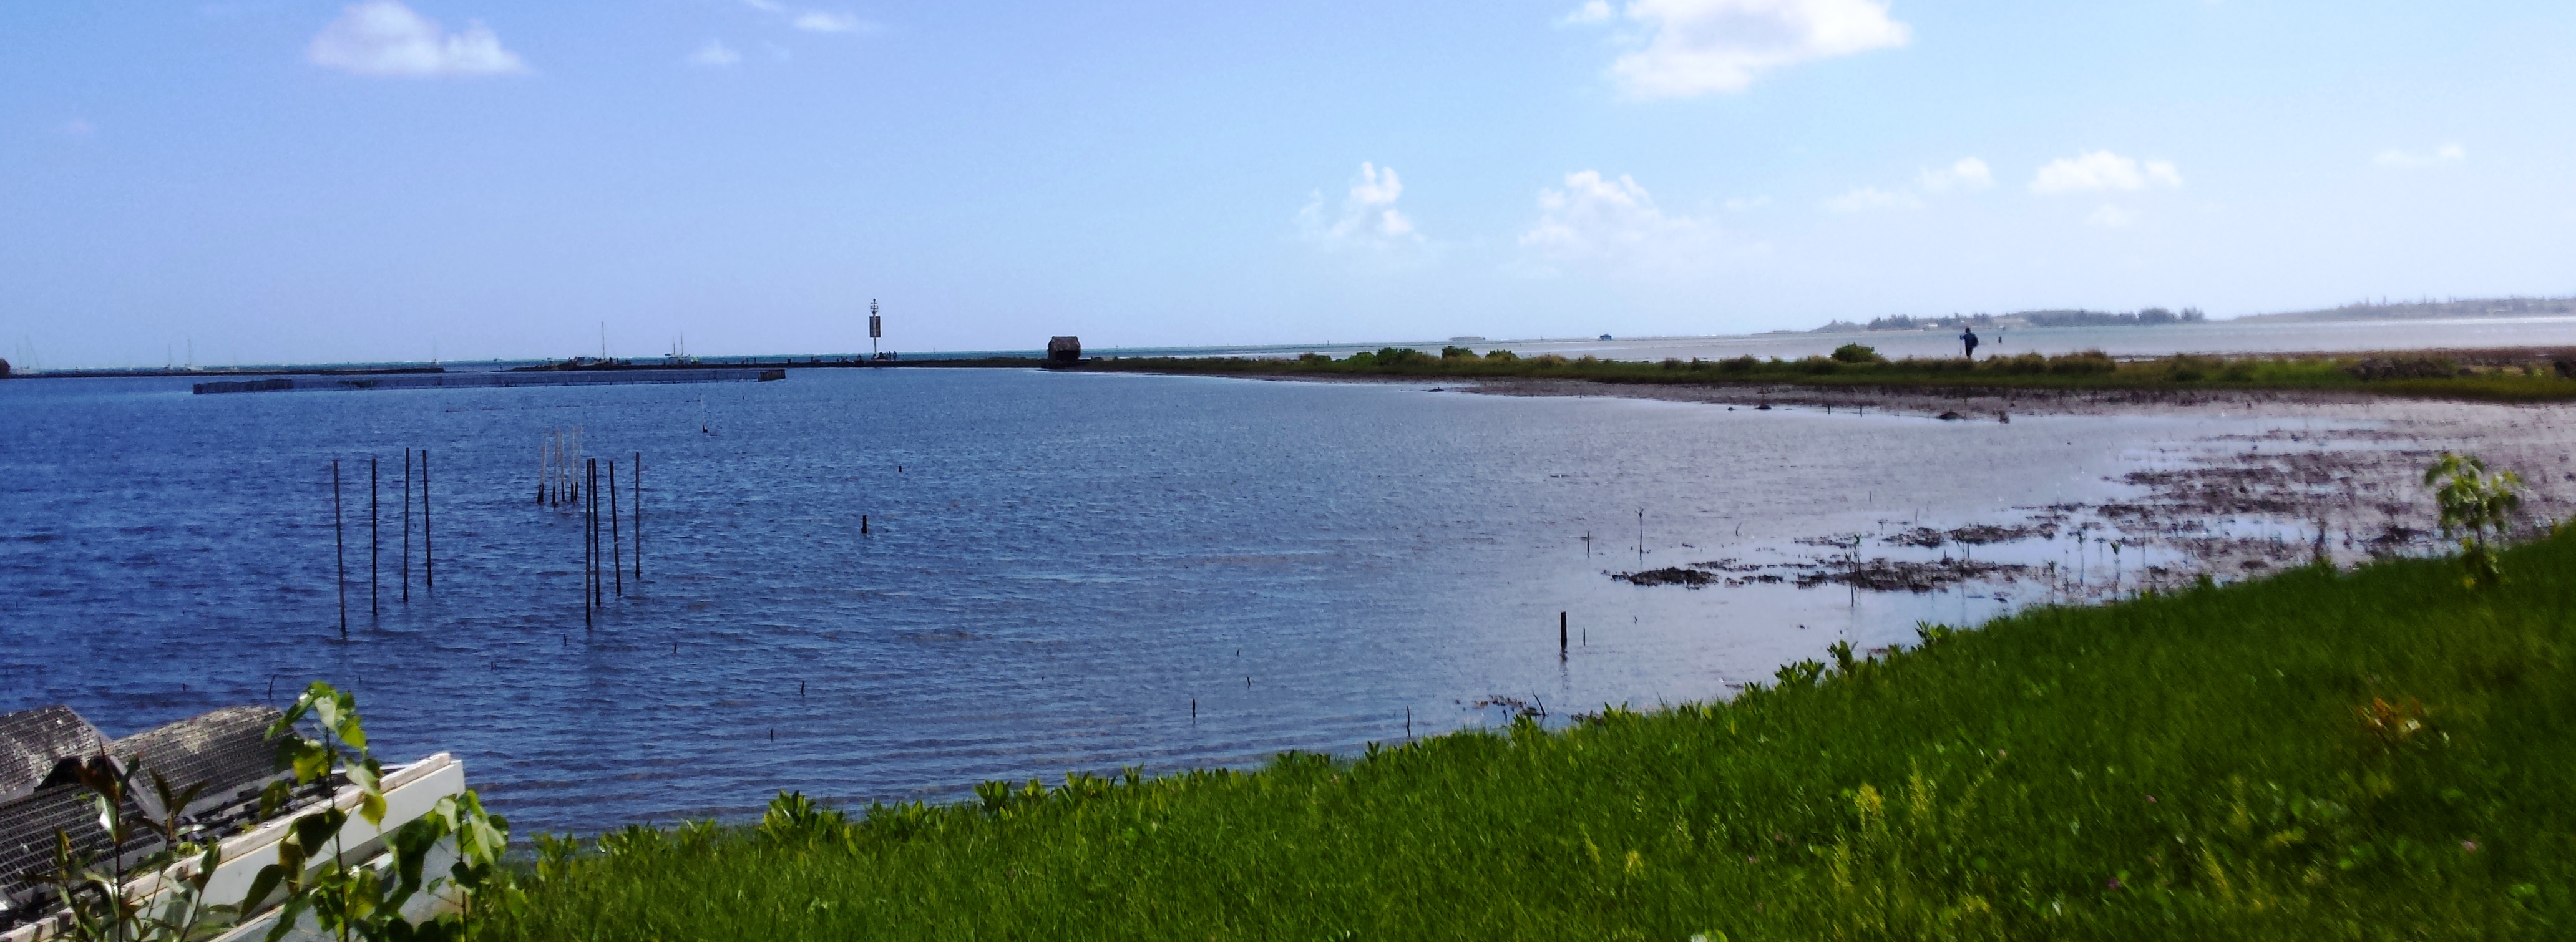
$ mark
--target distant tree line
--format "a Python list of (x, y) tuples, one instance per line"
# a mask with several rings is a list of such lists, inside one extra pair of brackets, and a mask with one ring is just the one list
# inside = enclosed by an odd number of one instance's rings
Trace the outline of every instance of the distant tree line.
[(1861, 328), (1868, 330), (1914, 330), (2009, 326), (2128, 326), (2200, 322), (2206, 319), (2201, 309), (2186, 307), (2179, 312), (2160, 307), (2151, 307), (2132, 312), (2120, 313), (2083, 310), (2038, 310), (1996, 315), (1982, 313), (1918, 318), (1900, 314), (1875, 318)]
[(2537, 297), (2510, 296), (2499, 298), (2424, 298), (2413, 300), (2367, 299), (2320, 311), (2254, 315), (2258, 318), (2291, 320), (2414, 319), (2495, 316), (2540, 316), (2576, 313), (2576, 297)]
[(2128, 313), (2097, 312), (2081, 310), (2060, 310), (2023, 312), (2009, 316), (2022, 319), (2035, 326), (2118, 326), (2200, 322), (2205, 320), (2205, 314), (2200, 309), (2187, 307), (2178, 312), (2159, 307), (2151, 307)]

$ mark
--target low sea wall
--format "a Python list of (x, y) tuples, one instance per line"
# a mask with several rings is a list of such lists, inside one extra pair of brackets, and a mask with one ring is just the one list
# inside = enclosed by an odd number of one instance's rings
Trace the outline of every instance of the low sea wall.
[(194, 394), (305, 390), (343, 390), (516, 387), (768, 381), (785, 379), (785, 369), (734, 369), (680, 369), (561, 371), (556, 370), (352, 376), (275, 377), (255, 380), (194, 383)]

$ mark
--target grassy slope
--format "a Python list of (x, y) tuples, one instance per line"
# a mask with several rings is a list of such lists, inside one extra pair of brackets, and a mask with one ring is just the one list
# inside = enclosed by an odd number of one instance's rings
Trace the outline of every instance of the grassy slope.
[[(1220, 358), (1127, 358), (1084, 361), (1072, 370), (1256, 376), (1385, 376), (1470, 379), (1520, 377), (1626, 383), (1713, 385), (1755, 384), (1916, 389), (2224, 392), (2234, 390), (2340, 390), (2389, 395), (2505, 401), (2554, 401), (2576, 399), (2576, 380), (2558, 376), (2547, 363), (2479, 364), (2466, 376), (2363, 380), (2346, 371), (2363, 357), (2239, 358), (2180, 356), (2114, 363), (2098, 356), (1988, 358), (1980, 361), (1911, 359), (1878, 363), (1836, 363), (1819, 356), (1796, 361), (1620, 361), (1542, 357), (1502, 360), (1364, 354), (1340, 359)], [(912, 366), (1033, 366), (1041, 361), (1017, 358), (920, 362)], [(2447, 360), (2431, 360), (2448, 370), (2459, 366)]]
[(1809, 683), (1749, 693), (1731, 704), (1610, 715), (1570, 731), (1465, 732), (1344, 761), (1290, 756), (1257, 773), (1192, 773), (1128, 785), (1090, 781), (974, 806), (877, 810), (866, 823), (781, 840), (738, 829), (650, 834), (621, 853), (548, 866), (523, 909), (492, 926), (509, 938), (1631, 938), (1654, 939), (1988, 938), (2538, 938), (2569, 931), (2576, 834), (2575, 535), (2514, 550), (2505, 587), (2472, 593), (2447, 561), (2397, 561), (2346, 574), (2308, 568), (2258, 582), (2089, 608), (2037, 610)]

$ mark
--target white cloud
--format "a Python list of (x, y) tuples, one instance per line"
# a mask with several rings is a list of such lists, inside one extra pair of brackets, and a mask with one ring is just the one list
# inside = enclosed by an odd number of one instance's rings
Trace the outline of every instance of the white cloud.
[[(1623, 16), (1651, 31), (1642, 48), (1617, 58), (1611, 70), (1629, 94), (1643, 98), (1686, 97), (1715, 92), (1741, 92), (1765, 72), (1802, 62), (1906, 45), (1910, 40), (1910, 26), (1890, 19), (1884, 0), (1630, 0)], [(1586, 4), (1566, 21), (1589, 22), (1596, 7), (1607, 20), (1606, 4)]]
[(2030, 191), (2041, 196), (2100, 191), (2134, 191), (2156, 186), (2177, 190), (2183, 184), (2173, 163), (2162, 161), (2140, 161), (2103, 150), (2056, 160), (2042, 167), (2029, 185)]
[(1731, 198), (1725, 201), (1723, 205), (1726, 210), (1733, 212), (1741, 212), (1768, 206), (1772, 201), (1768, 195), (1761, 195), (1750, 198)]
[(1574, 25), (1594, 23), (1606, 21), (1612, 17), (1613, 11), (1607, 0), (1590, 0), (1567, 14), (1558, 21), (1558, 25)]
[(2135, 221), (2135, 216), (2121, 207), (2111, 204), (2104, 204), (2098, 208), (2085, 219), (2087, 224), (2108, 228), (2116, 228), (2128, 226)]
[(1960, 159), (1947, 168), (1923, 170), (1920, 175), (1920, 187), (1928, 192), (1943, 192), (1955, 186), (1965, 189), (1983, 189), (1993, 186), (1991, 168), (1980, 159), (1972, 156)]
[(2447, 144), (2427, 155), (2394, 149), (2383, 151), (2375, 157), (2374, 162), (2379, 166), (2397, 169), (2415, 169), (2465, 160), (2465, 149), (2456, 144)]
[(1836, 213), (1855, 213), (1878, 209), (1915, 209), (1923, 207), (1922, 201), (1910, 193), (1884, 191), (1874, 187), (1862, 187), (1824, 201), (1825, 208)]
[(1566, 175), (1563, 190), (1545, 189), (1537, 197), (1542, 218), (1519, 238), (1519, 244), (1541, 262), (1537, 271), (1552, 275), (1560, 263), (1584, 263), (1648, 273), (1676, 273), (1700, 267), (1713, 258), (1720, 232), (1714, 225), (1686, 216), (1667, 214), (1657, 207), (1648, 192), (1628, 175), (1609, 180), (1596, 171), (1587, 170)]
[(859, 31), (870, 25), (851, 14), (816, 11), (806, 11), (795, 16), (791, 21), (793, 28), (806, 31), (834, 33)]
[(709, 39), (707, 43), (686, 57), (686, 61), (695, 65), (715, 67), (723, 67), (737, 64), (741, 58), (740, 53), (724, 44), (720, 39)]
[(519, 56), (503, 48), (495, 33), (479, 22), (470, 22), (464, 30), (451, 33), (396, 0), (371, 0), (345, 7), (340, 16), (325, 27), (309, 44), (306, 56), (311, 63), (360, 75), (395, 77), (430, 77), (514, 74), (529, 71)]
[(781, 19), (793, 28), (807, 32), (841, 33), (873, 32), (880, 28), (877, 24), (862, 19), (850, 13), (792, 6), (773, 0), (741, 0), (743, 5)]
[(1328, 219), (1321, 191), (1314, 193), (1299, 215), (1301, 229), (1310, 240), (1328, 244), (1388, 245), (1403, 242), (1419, 242), (1422, 237), (1416, 232), (1413, 222), (1396, 207), (1404, 188), (1393, 167), (1381, 168), (1363, 161), (1337, 212)]

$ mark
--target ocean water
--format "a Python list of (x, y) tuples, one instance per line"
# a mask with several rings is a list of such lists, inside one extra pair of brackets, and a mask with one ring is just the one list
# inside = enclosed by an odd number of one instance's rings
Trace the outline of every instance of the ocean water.
[[(1917, 619), (1969, 623), (2030, 600), (1995, 586), (1920, 594), (1767, 584), (1697, 589), (1629, 586), (1609, 573), (1720, 559), (1791, 559), (1820, 552), (1798, 538), (2019, 517), (2021, 508), (2117, 495), (2116, 476), (2170, 442), (2261, 427), (2256, 418), (2025, 417), (2006, 424), (1589, 398), (1488, 397), (1405, 386), (979, 370), (794, 370), (783, 383), (191, 396), (183, 379), (91, 379), (0, 382), (0, 711), (67, 702), (114, 735), (237, 702), (285, 701), (312, 678), (355, 689), (383, 757), (455, 752), (490, 801), (525, 827), (595, 831), (631, 821), (751, 814), (778, 788), (844, 801), (957, 797), (984, 779), (1257, 762), (1285, 749), (1337, 752), (1501, 720), (1514, 700), (1549, 713), (1713, 698), (1842, 639), (1866, 649), (1912, 638)], [(534, 503), (540, 442), (578, 426), (591, 456), (643, 463), (642, 575), (584, 626), (578, 515)], [(400, 470), (405, 446), (431, 455), (438, 583), (399, 598)], [(376, 575), (370, 583), (369, 457), (377, 466)], [(343, 551), (336, 551), (330, 462), (339, 460)], [(2050, 543), (2027, 551), (2078, 564), (2084, 550)], [(1560, 657), (1559, 612), (1573, 641)]]

